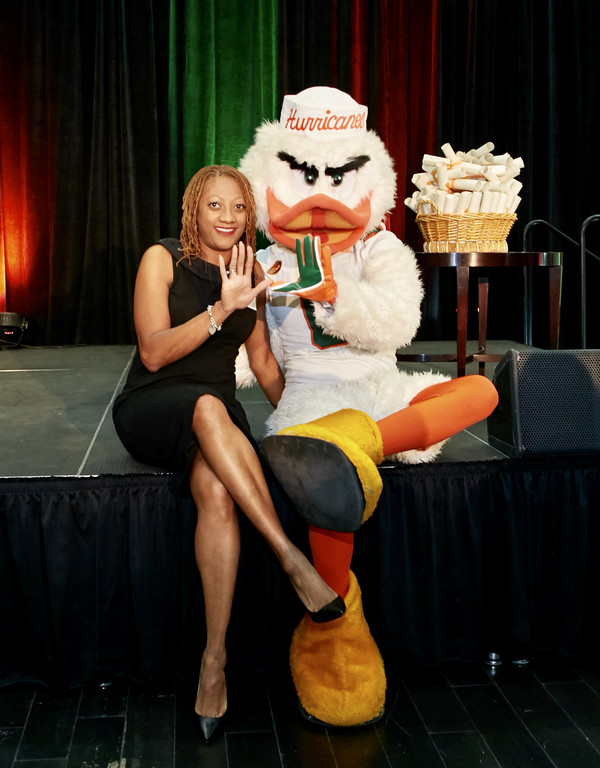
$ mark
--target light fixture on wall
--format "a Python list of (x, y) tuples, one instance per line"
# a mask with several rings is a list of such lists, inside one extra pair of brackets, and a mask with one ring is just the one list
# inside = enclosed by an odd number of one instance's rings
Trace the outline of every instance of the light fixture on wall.
[(28, 321), (18, 313), (12, 312), (0, 312), (0, 349), (7, 348), (14, 348), (20, 346), (24, 333), (28, 326)]

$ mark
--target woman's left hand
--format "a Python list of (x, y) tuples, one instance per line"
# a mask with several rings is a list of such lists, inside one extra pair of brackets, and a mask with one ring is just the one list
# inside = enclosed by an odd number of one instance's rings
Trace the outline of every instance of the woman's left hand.
[(233, 247), (228, 272), (225, 266), (223, 257), (219, 254), (219, 265), (222, 281), (221, 295), (220, 299), (223, 310), (228, 313), (245, 308), (272, 282), (270, 278), (266, 278), (257, 285), (252, 288), (252, 277), (254, 261), (252, 249), (241, 243)]

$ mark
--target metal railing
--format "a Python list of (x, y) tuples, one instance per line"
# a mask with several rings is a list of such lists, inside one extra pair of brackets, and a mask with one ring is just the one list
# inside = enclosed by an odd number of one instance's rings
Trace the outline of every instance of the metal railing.
[(580, 267), (581, 283), (580, 287), (581, 291), (581, 327), (582, 349), (587, 349), (587, 329), (586, 320), (587, 316), (586, 305), (586, 254), (590, 254), (594, 258), (600, 262), (600, 258), (597, 255), (588, 251), (585, 246), (585, 239), (587, 227), (592, 223), (596, 221), (600, 221), (600, 215), (592, 215), (584, 220), (580, 230)]
[[(522, 238), (523, 250), (528, 251), (528, 234), (534, 226), (543, 225), (579, 249), (580, 255), (580, 289), (581, 349), (587, 349), (587, 310), (586, 287), (586, 256), (591, 256), (600, 262), (600, 257), (586, 248), (585, 241), (586, 231), (589, 225), (600, 220), (600, 215), (591, 215), (582, 223), (579, 242), (575, 240), (545, 220), (537, 219), (530, 221), (524, 228)], [(527, 345), (532, 345), (532, 287), (528, 268), (524, 268), (524, 288), (525, 302), (524, 325), (524, 340)]]

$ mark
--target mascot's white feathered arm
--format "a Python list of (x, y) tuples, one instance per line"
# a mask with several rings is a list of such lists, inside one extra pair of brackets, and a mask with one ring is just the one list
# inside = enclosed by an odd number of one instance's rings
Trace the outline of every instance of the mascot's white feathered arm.
[(315, 320), (325, 332), (347, 341), (351, 346), (370, 351), (392, 351), (410, 344), (419, 326), (421, 317), (420, 308), (423, 296), (423, 289), (414, 253), (390, 232), (384, 231), (370, 237), (362, 244), (363, 270), (359, 278), (343, 274), (335, 277), (337, 288), (335, 303), (331, 306), (315, 302)]

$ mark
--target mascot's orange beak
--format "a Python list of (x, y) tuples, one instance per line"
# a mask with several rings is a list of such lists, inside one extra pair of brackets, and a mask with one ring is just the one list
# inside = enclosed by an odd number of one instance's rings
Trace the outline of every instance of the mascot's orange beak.
[(371, 212), (369, 197), (363, 199), (356, 208), (352, 209), (335, 199), (323, 194), (314, 195), (300, 201), (291, 207), (287, 206), (276, 197), (269, 187), (266, 194), (269, 216), (269, 231), (274, 240), (290, 250), (295, 250), (296, 240), (308, 234), (320, 237), (322, 244), (328, 246), (332, 253), (343, 251), (355, 244), (364, 234)]

